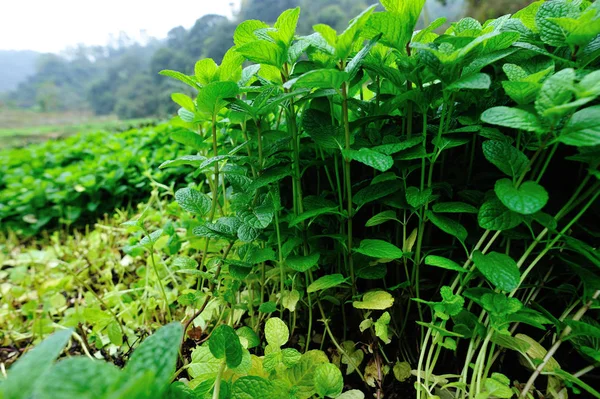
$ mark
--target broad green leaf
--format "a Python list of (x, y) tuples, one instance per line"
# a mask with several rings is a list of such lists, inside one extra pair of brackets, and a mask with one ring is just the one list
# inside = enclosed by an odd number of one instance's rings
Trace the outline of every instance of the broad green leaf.
[(496, 198), (493, 198), (482, 205), (478, 214), (478, 221), (481, 228), (492, 230), (509, 230), (519, 225), (523, 220), (521, 215), (505, 207), (501, 201)]
[(260, 188), (268, 185), (272, 183), (278, 182), (292, 173), (291, 167), (287, 166), (283, 166), (281, 167), (276, 167), (266, 170), (257, 178), (252, 182), (248, 188), (248, 192), (252, 192)]
[(289, 339), (289, 330), (287, 326), (281, 319), (276, 317), (271, 317), (273, 318), (269, 318), (265, 324), (265, 337), (269, 345), (279, 348), (287, 343)]
[(71, 398), (91, 399), (108, 397), (113, 387), (118, 380), (121, 373), (119, 369), (112, 364), (98, 360), (93, 360), (87, 357), (73, 357), (62, 360), (57, 363), (46, 372), (35, 384), (35, 397), (40, 399)]
[(281, 40), (285, 46), (289, 47), (293, 41), (298, 21), (300, 14), (300, 7), (295, 7), (297, 8), (285, 10), (278, 18), (273, 27), (278, 31), (271, 37)]
[(196, 62), (194, 70), (197, 82), (202, 85), (206, 85), (213, 82), (218, 76), (218, 67), (214, 60), (210, 58), (206, 58), (200, 60)]
[(515, 261), (507, 255), (496, 252), (490, 252), (489, 254), (483, 255), (480, 251), (476, 251), (473, 255), (473, 260), (477, 269), (481, 272), (483, 276), (497, 288), (504, 291), (511, 291), (518, 287), (520, 279), (520, 274), (519, 269)]
[[(242, 66), (245, 60), (243, 56), (236, 51), (234, 46), (227, 51), (223, 57), (220, 67), (218, 69), (218, 80), (223, 81), (241, 82), (242, 87), (247, 83), (248, 76), (243, 76)], [(253, 71), (251, 68), (249, 72)]]
[(208, 346), (207, 345), (197, 347), (192, 351), (191, 360), (188, 370), (190, 376), (195, 379), (203, 380), (214, 379), (221, 365), (222, 361), (213, 356)]
[(569, 120), (563, 129), (561, 134), (558, 138), (559, 141), (569, 145), (580, 147), (590, 147), (600, 144), (600, 106), (593, 106), (576, 112)]
[(522, 22), (524, 26), (536, 33), (538, 33), (537, 26), (535, 22), (535, 17), (540, 7), (544, 2), (543, 0), (537, 1), (520, 10), (513, 15), (513, 18), (517, 18)]
[(309, 399), (316, 393), (314, 376), (316, 368), (321, 364), (330, 363), (324, 352), (316, 350), (310, 350), (302, 355), (300, 361), (287, 371), (285, 375), (286, 380), (289, 381), (289, 385), (294, 387), (296, 392), (295, 394), (298, 399)]
[(313, 109), (307, 109), (302, 116), (302, 126), (306, 133), (320, 146), (329, 149), (338, 149), (344, 146), (344, 134), (343, 127), (332, 125), (331, 116), (324, 112)]
[(463, 77), (449, 85), (446, 90), (450, 91), (469, 90), (488, 90), (491, 84), (491, 80), (490, 76), (484, 73), (477, 73), (467, 76)]
[(363, 399), (365, 398), (364, 393), (358, 390), (354, 389), (355, 390), (350, 390), (343, 393), (335, 399)]
[(422, 137), (413, 137), (408, 139), (403, 140), (396, 143), (385, 144), (373, 147), (372, 149), (378, 152), (382, 153), (386, 155), (392, 155), (420, 144), (424, 141)]
[(366, 187), (362, 189), (355, 194), (352, 199), (354, 203), (360, 207), (366, 204), (377, 200), (385, 197), (397, 191), (401, 188), (401, 184), (394, 182), (380, 182), (382, 183), (373, 184)]
[(433, 224), (446, 233), (456, 237), (459, 241), (464, 242), (467, 237), (468, 233), (466, 229), (458, 222), (452, 219), (437, 214), (431, 211), (427, 211), (426, 214), (429, 219)]
[(211, 206), (211, 199), (206, 195), (202, 193), (197, 190), (190, 188), (184, 188), (179, 190), (175, 194), (175, 198), (177, 202), (183, 209), (196, 215), (200, 217), (204, 216), (209, 213)]
[(327, 275), (320, 278), (311, 283), (307, 288), (307, 292), (310, 293), (316, 292), (324, 290), (338, 286), (344, 283), (347, 280), (340, 274), (330, 274), (332, 275)]
[(412, 186), (407, 188), (405, 194), (407, 202), (412, 207), (417, 209), (422, 207), (426, 205), (432, 198), (433, 191), (431, 188), (427, 188), (421, 191), (416, 187)]
[(8, 371), (7, 379), (0, 386), (0, 393), (3, 393), (5, 399), (25, 399), (31, 397), (34, 387), (31, 381), (34, 381), (41, 377), (51, 366), (54, 361), (63, 350), (72, 334), (71, 330), (65, 330), (54, 333), (20, 358)]
[(341, 363), (348, 366), (346, 373), (346, 375), (349, 375), (355, 371), (355, 367), (359, 367), (362, 362), (364, 358), (365, 353), (352, 341), (345, 341), (341, 343), (341, 347), (345, 350), (346, 355), (342, 355), (341, 359)]
[(438, 203), (433, 205), (433, 211), (437, 213), (478, 213), (478, 209), (471, 205), (461, 202), (448, 202), (446, 203)]
[(346, 66), (345, 70), (348, 74), (348, 81), (352, 80), (358, 72), (363, 62), (371, 50), (375, 45), (377, 43), (378, 37), (377, 37), (372, 40), (366, 45), (350, 60)]
[(382, 240), (370, 239), (363, 239), (360, 244), (359, 248), (355, 248), (355, 252), (371, 257), (375, 258), (384, 259), (398, 259), (402, 257), (403, 253), (401, 249), (392, 244)]
[(204, 147), (203, 140), (201, 136), (191, 131), (185, 130), (177, 130), (171, 133), (171, 139), (177, 142), (193, 148), (198, 150)]
[[(134, 381), (138, 379), (146, 379), (146, 383), (143, 386), (143, 392), (147, 395), (144, 397), (159, 396), (166, 390), (172, 378), (175, 371), (179, 347), (183, 334), (183, 327), (181, 323), (177, 322), (173, 322), (159, 329), (152, 335), (144, 340), (142, 343), (134, 352), (126, 366), (123, 370), (128, 380)], [(149, 381), (147, 380), (148, 376), (153, 378)]]
[(510, 384), (505, 384), (493, 378), (486, 378), (484, 382), (485, 389), (486, 393), (487, 393), (493, 397), (498, 398), (504, 398), (508, 399), (513, 397), (514, 393), (509, 385)]
[(242, 326), (236, 330), (236, 334), (240, 337), (244, 338), (247, 342), (247, 349), (251, 349), (258, 346), (260, 342), (258, 335), (251, 328), (247, 326)]
[(392, 168), (394, 161), (392, 157), (367, 148), (362, 148), (359, 150), (343, 150), (343, 154), (346, 158), (360, 162), (375, 169), (379, 171), (384, 172)]
[[(570, 68), (560, 71), (548, 78), (543, 84), (535, 104), (536, 111), (543, 117), (548, 117), (548, 112), (554, 108), (567, 103), (573, 98), (573, 94), (575, 78), (575, 71)], [(560, 114), (556, 115), (552, 115), (554, 118), (562, 116)]]
[(393, 371), (394, 376), (399, 382), (403, 382), (411, 377), (411, 373), (412, 369), (409, 363), (405, 361), (403, 362), (399, 362), (398, 360), (394, 366), (392, 371)]
[(378, 213), (380, 214), (375, 215), (368, 220), (365, 225), (367, 227), (373, 227), (384, 223), (391, 220), (397, 220), (397, 216), (395, 211), (393, 210), (387, 210), (389, 211), (385, 211)]
[(314, 374), (314, 383), (316, 392), (318, 393), (320, 397), (325, 397), (336, 398), (341, 394), (344, 385), (341, 371), (334, 364), (328, 363), (323, 363), (316, 368)]
[(195, 106), (193, 101), (188, 95), (180, 93), (173, 93), (171, 96), (172, 100), (186, 110), (191, 112), (195, 112)]
[(536, 26), (540, 33), (540, 37), (545, 43), (556, 47), (567, 46), (566, 40), (568, 33), (555, 22), (551, 20), (554, 18), (567, 17), (576, 17), (579, 13), (579, 7), (576, 2), (568, 1), (549, 1), (542, 4), (539, 8), (535, 18)]
[(217, 114), (223, 108), (228, 104), (224, 99), (229, 98), (233, 98), (237, 95), (239, 91), (237, 83), (231, 82), (213, 82), (200, 89), (196, 102), (198, 112), (204, 114), (204, 117), (208, 119)]
[(510, 144), (503, 141), (490, 140), (483, 143), (483, 152), (486, 159), (497, 167), (504, 173), (512, 177), (519, 178), (522, 174), (526, 172), (529, 164), (529, 160), (525, 155)]
[(243, 242), (252, 242), (258, 238), (260, 234), (260, 229), (250, 226), (246, 224), (243, 224), (238, 228), (237, 233), (238, 239)]
[(314, 266), (317, 265), (320, 255), (317, 251), (308, 256), (294, 255), (288, 256), (285, 261), (288, 267), (296, 271), (300, 272), (304, 272), (308, 270)]
[(538, 212), (545, 206), (548, 201), (548, 194), (542, 186), (533, 181), (527, 181), (522, 183), (518, 188), (514, 186), (513, 182), (508, 179), (501, 179), (495, 183), (495, 193), (503, 204), (509, 209), (520, 214), (528, 215)]
[(199, 87), (194, 78), (177, 71), (167, 70), (163, 70), (158, 73), (161, 75), (173, 78), (182, 82), (193, 88), (198, 89), (199, 89)]
[[(350, 21), (349, 25), (337, 38), (335, 46), (335, 58), (338, 60), (346, 60), (350, 55), (360, 34), (372, 15), (373, 12), (376, 6), (372, 5)], [(368, 39), (371, 39), (377, 35), (377, 33), (368, 36)]]
[(243, 223), (248, 225), (253, 228), (258, 229), (264, 229), (268, 227), (273, 219), (274, 215), (274, 211), (272, 203), (265, 203), (249, 209), (239, 210), (238, 215), (239, 219), (243, 221)]
[(429, 255), (424, 259), (425, 264), (432, 266), (443, 268), (449, 270), (456, 271), (462, 273), (469, 271), (459, 265), (455, 262), (449, 259), (439, 256), (433, 255)]
[(233, 383), (231, 397), (233, 399), (272, 399), (274, 387), (270, 381), (257, 376), (242, 376)]
[(354, 301), (353, 306), (358, 309), (381, 310), (387, 309), (391, 307), (394, 302), (394, 298), (389, 292), (380, 290), (366, 292), (361, 301)]
[(387, 12), (373, 14), (368, 22), (366, 33), (373, 36), (373, 32), (379, 32), (383, 33), (382, 42), (396, 49), (404, 52), (407, 45), (410, 41), (415, 27), (426, 0), (402, 1), (404, 0), (385, 0), (381, 2), (387, 11)]
[(197, 155), (186, 155), (173, 160), (166, 161), (162, 163), (158, 168), (161, 169), (181, 166), (186, 165), (192, 166), (198, 168), (207, 158), (203, 156)]
[(208, 340), (210, 350), (214, 357), (218, 359), (225, 359), (226, 363), (229, 368), (235, 368), (241, 364), (243, 355), (243, 349), (239, 338), (234, 329), (227, 325), (220, 325), (212, 331), (209, 341)]
[(256, 30), (268, 28), (268, 26), (266, 23), (256, 20), (247, 20), (240, 23), (237, 27), (235, 31), (233, 39), (236, 46), (240, 46), (251, 43), (257, 40), (257, 38), (254, 33)]
[(312, 89), (317, 88), (330, 88), (339, 89), (344, 82), (349, 80), (349, 76), (348, 73), (334, 69), (317, 69), (308, 72), (296, 78), (290, 80), (284, 84), (284, 88), (308, 88)]
[(524, 130), (539, 133), (545, 133), (546, 130), (536, 115), (525, 110), (517, 108), (513, 108), (502, 106), (491, 108), (483, 112), (481, 116), (481, 120), (487, 123), (511, 128)]
[(287, 291), (289, 290), (284, 290), (281, 294), (281, 299), (283, 307), (287, 309), (291, 312), (293, 312), (296, 310), (296, 306), (300, 299), (300, 292), (297, 290)]

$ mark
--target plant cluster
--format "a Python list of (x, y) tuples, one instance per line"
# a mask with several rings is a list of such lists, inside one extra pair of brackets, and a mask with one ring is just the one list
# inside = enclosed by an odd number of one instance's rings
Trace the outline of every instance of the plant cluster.
[[(166, 192), (176, 200), (170, 209), (179, 219), (158, 229), (150, 228), (148, 211), (124, 224), (142, 239), (127, 251), (145, 252), (158, 284), (157, 299), (168, 321), (184, 312), (180, 367), (173, 378), (187, 382), (178, 397), (221, 398), (339, 398), (390, 397), (404, 389), (420, 398), (454, 398), (567, 397), (570, 392), (600, 396), (587, 379), (600, 362), (600, 326), (597, 321), (600, 292), (598, 237), (600, 182), (600, 104), (600, 4), (577, 0), (537, 1), (515, 14), (482, 23), (468, 17), (452, 24), (443, 34), (435, 33), (446, 21), (438, 20), (419, 32), (412, 32), (425, 1), (381, 0), (385, 11), (364, 10), (341, 34), (326, 25), (316, 25), (311, 36), (295, 35), (300, 9), (285, 10), (273, 26), (257, 20), (242, 21), (234, 35), (235, 46), (226, 53), (220, 66), (209, 58), (197, 61), (194, 75), (168, 70), (161, 72), (196, 89), (197, 97), (173, 93), (184, 129), (172, 133), (173, 139), (194, 149), (194, 154), (166, 161), (160, 169), (187, 167), (193, 179), (186, 187)], [(193, 283), (185, 287), (159, 277), (162, 269), (188, 274)]]
[(167, 125), (153, 127), (114, 134), (103, 131), (79, 134), (60, 141), (52, 141), (19, 149), (7, 149), (0, 152), (0, 231), (12, 230), (27, 235), (33, 235), (44, 229), (53, 229), (62, 224), (68, 225), (92, 221), (103, 214), (136, 201), (145, 201), (152, 188), (147, 175), (149, 171), (157, 182), (168, 182), (178, 177), (171, 171), (156, 171), (163, 159), (190, 153), (179, 144), (168, 139), (169, 135), (178, 128)]

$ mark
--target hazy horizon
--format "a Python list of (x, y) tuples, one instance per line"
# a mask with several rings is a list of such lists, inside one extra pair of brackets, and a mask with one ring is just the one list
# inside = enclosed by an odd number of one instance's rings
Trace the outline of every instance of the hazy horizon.
[[(143, 42), (146, 37), (165, 38), (170, 30), (179, 25), (189, 29), (201, 15), (217, 14), (232, 18), (232, 3), (234, 11), (239, 9), (240, 0), (221, 0), (207, 1), (179, 0), (170, 6), (160, 2), (155, 3), (138, 0), (119, 1), (115, 0), (107, 0), (99, 7), (91, 9), (88, 3), (75, 0), (61, 0), (50, 3), (44, 0), (32, 0), (28, 2), (13, 2), (3, 5), (0, 17), (0, 50), (22, 51), (27, 50), (43, 53), (59, 53), (71, 47), (75, 47), (81, 44), (88, 46), (100, 45), (105, 46), (109, 44), (111, 37), (117, 38), (120, 32), (124, 32), (133, 40)], [(22, 20), (27, 20), (34, 28), (23, 26)], [(27, 16), (21, 19), (19, 15)]]

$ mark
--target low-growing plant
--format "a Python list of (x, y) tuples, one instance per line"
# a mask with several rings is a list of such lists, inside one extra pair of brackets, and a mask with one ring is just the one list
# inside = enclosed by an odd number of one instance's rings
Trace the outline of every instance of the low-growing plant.
[(179, 375), (200, 398), (337, 398), (390, 397), (401, 389), (418, 398), (454, 398), (566, 397), (569, 392), (600, 396), (587, 379), (600, 362), (598, 311), (600, 257), (597, 246), (600, 149), (600, 71), (600, 7), (597, 3), (575, 0), (537, 1), (515, 14), (482, 23), (467, 17), (436, 34), (446, 21), (440, 18), (421, 31), (413, 32), (424, 1), (382, 0), (383, 12), (373, 6), (352, 20), (343, 33), (319, 24), (309, 36), (295, 35), (300, 9), (286, 10), (272, 26), (252, 19), (238, 25), (233, 45), (219, 66), (211, 59), (198, 60), (192, 77), (173, 70), (160, 72), (198, 90), (195, 98), (175, 92), (181, 128), (170, 135), (196, 152), (161, 164), (161, 169), (186, 166), (195, 180), (172, 194), (177, 204), (181, 230), (147, 228), (145, 213), (126, 224), (144, 235), (137, 250), (148, 252), (153, 263), (157, 243), (167, 230), (181, 243), (181, 256), (170, 265), (193, 277), (194, 284), (185, 288), (169, 283), (161, 285), (162, 309), (174, 309), (174, 292), (185, 311)]
[(0, 151), (0, 231), (5, 232), (11, 230), (25, 236), (35, 235), (43, 230), (50, 230), (63, 226), (81, 225), (92, 222), (106, 212), (145, 200), (152, 190), (151, 180), (146, 176), (149, 170), (155, 181), (168, 184), (178, 176), (170, 171), (161, 171), (156, 169), (165, 158), (189, 154), (181, 145), (168, 140), (168, 135), (177, 128), (166, 124), (155, 127), (136, 129), (114, 134), (104, 131), (76, 135), (63, 140), (51, 141), (18, 149), (8, 149)]

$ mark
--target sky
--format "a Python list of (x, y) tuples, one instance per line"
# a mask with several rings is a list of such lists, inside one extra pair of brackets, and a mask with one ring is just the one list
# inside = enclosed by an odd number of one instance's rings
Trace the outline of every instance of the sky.
[(140, 30), (146, 30), (150, 37), (164, 38), (169, 30), (179, 25), (190, 28), (199, 17), (208, 14), (218, 14), (231, 17), (231, 3), (239, 4), (239, 0), (170, 0), (165, 1), (147, 0), (104, 0), (100, 1), (78, 0), (1, 0), (0, 5), (0, 50), (32, 50), (42, 52), (59, 52), (67, 47), (82, 43), (86, 45), (107, 45), (110, 33), (118, 36), (119, 31), (123, 31), (133, 38), (140, 39)]

